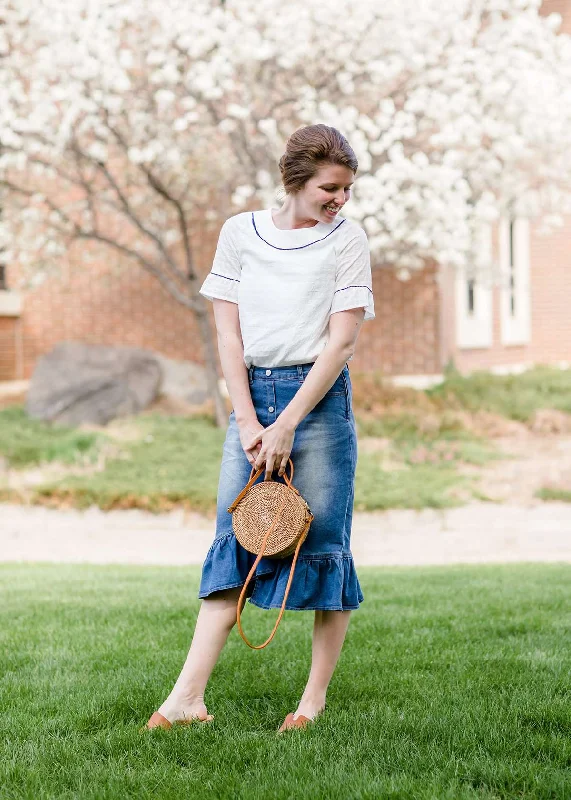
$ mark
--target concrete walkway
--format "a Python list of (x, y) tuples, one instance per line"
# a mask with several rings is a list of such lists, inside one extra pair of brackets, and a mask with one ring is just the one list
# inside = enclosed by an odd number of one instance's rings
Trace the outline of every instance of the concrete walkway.
[[(357, 565), (407, 565), (541, 561), (571, 562), (571, 504), (539, 503), (529, 506), (501, 504), (474, 503), (460, 508), (443, 511), (426, 510), (420, 511), (396, 510), (379, 513), (355, 513), (352, 535), (352, 549)], [(200, 515), (178, 511), (158, 516), (137, 510), (104, 512), (94, 507), (84, 512), (0, 504), (0, 562), (23, 561), (109, 563), (173, 565), (201, 564), (214, 536), (214, 522)]]

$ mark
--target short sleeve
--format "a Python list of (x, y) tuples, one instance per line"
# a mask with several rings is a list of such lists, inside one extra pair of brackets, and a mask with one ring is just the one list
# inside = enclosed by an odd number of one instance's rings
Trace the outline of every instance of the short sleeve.
[(221, 229), (211, 270), (204, 281), (199, 291), (205, 298), (211, 301), (215, 298), (238, 303), (238, 293), (241, 271), (239, 252), (236, 241), (236, 230), (231, 218), (226, 220)]
[(330, 314), (337, 312), (361, 307), (365, 309), (364, 321), (375, 318), (369, 245), (364, 229), (356, 228), (355, 234), (343, 245), (337, 255), (335, 287)]

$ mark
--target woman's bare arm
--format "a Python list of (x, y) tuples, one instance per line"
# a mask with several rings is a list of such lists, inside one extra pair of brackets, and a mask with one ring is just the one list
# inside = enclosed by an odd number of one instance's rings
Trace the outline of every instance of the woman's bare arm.
[(253, 453), (261, 441), (261, 446), (253, 463), (256, 470), (266, 464), (264, 480), (270, 480), (274, 469), (278, 469), (278, 474), (283, 476), (293, 445), (296, 428), (303, 419), (325, 395), (335, 381), (348, 358), (353, 354), (357, 338), (365, 313), (363, 307), (334, 313), (330, 316), (329, 329), (329, 339), (324, 349), (319, 355), (299, 389), (284, 410), (270, 426), (257, 432), (251, 439), (246, 439), (246, 448)]
[(239, 324), (238, 305), (232, 302), (214, 298), (213, 302), (219, 354), (224, 377), (235, 414), (236, 422), (240, 425), (253, 424), (258, 422), (249, 387), (247, 367), (244, 362), (244, 348)]
[(299, 390), (281, 414), (279, 418), (283, 423), (294, 429), (325, 395), (337, 378), (347, 360), (353, 355), (358, 335), (364, 319), (364, 308), (356, 308), (331, 314), (329, 324), (329, 338), (325, 347), (319, 355)]

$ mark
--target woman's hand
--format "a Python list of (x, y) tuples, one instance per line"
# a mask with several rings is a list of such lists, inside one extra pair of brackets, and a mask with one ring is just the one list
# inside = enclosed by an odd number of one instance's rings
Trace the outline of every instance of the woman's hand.
[[(295, 429), (279, 418), (274, 423), (265, 428), (263, 427), (246, 443), (248, 452), (256, 452), (254, 466), (257, 471), (265, 463), (267, 469), (263, 480), (271, 480), (273, 469), (278, 469), (279, 477), (284, 474), (293, 445), (295, 434)], [(261, 446), (257, 448), (259, 441)]]
[(264, 431), (265, 429), (258, 420), (238, 425), (240, 439), (242, 447), (250, 464), (253, 467), (261, 448), (261, 444), (257, 444), (252, 447), (248, 447), (254, 436)]

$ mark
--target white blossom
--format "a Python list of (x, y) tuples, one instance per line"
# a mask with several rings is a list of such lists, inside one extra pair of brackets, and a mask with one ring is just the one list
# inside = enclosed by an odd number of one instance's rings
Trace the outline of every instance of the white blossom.
[(0, 175), (25, 190), (4, 204), (5, 239), (16, 259), (22, 264), (48, 261), (76, 225), (93, 223), (93, 208), (119, 230), (126, 205), (140, 214), (140, 225), (130, 228), (130, 237), (148, 254), (158, 245), (151, 235), (143, 242), (145, 224), (168, 246), (180, 242), (178, 208), (155, 189), (159, 184), (189, 217), (198, 203), (216, 195), (224, 205), (205, 214), (213, 222), (248, 203), (274, 204), (280, 184), (278, 165), (288, 135), (302, 125), (322, 122), (337, 127), (350, 141), (360, 163), (352, 199), (344, 211), (367, 230), (375, 262), (395, 266), (402, 280), (431, 261), (459, 266), (477, 261), (480, 228), (508, 210), (538, 218), (545, 228), (553, 229), (571, 209), (571, 38), (560, 33), (560, 15), (539, 16), (540, 0), (383, 0), (333, 0), (325, 5), (317, 0), (231, 0), (224, 5), (206, 0), (97, 0), (5, 0), (0, 37)]

